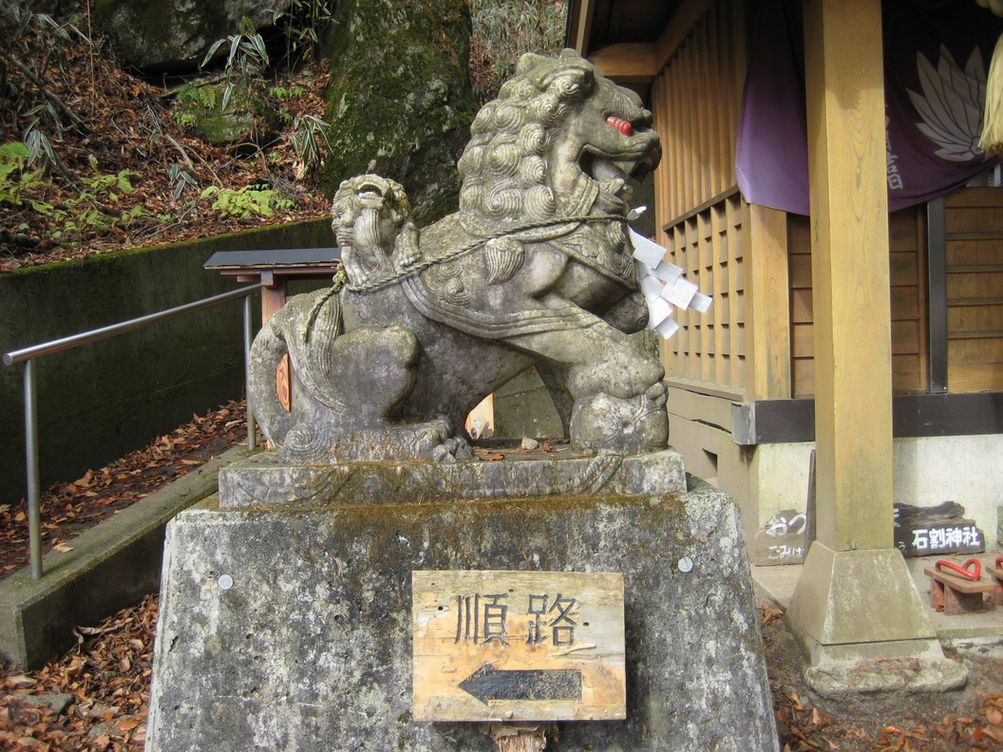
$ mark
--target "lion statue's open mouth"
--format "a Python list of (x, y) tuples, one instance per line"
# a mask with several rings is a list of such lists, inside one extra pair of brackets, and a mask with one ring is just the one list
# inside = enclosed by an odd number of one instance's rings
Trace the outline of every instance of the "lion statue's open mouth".
[[(481, 108), (471, 127), (472, 136), (458, 164), (462, 180), (459, 211), (426, 228), (414, 227), (404, 189), (394, 181), (370, 174), (345, 181), (334, 196), (332, 222), (345, 266), (332, 289), (295, 297), (271, 319), (254, 342), (249, 397), (269, 440), (288, 456), (305, 460), (408, 457), (456, 458), (470, 451), (457, 432), (467, 413), (486, 395), (530, 365), (535, 365), (553, 394), (575, 447), (631, 454), (665, 447), (667, 432), (662, 367), (625, 336), (645, 326), (647, 316), (625, 232), (631, 180), (641, 180), (659, 163), (660, 145), (637, 95), (608, 81), (576, 53), (567, 50), (556, 60), (527, 53), (497, 99)], [(288, 354), (293, 376), (291, 410), (287, 411), (275, 396), (275, 365)]]

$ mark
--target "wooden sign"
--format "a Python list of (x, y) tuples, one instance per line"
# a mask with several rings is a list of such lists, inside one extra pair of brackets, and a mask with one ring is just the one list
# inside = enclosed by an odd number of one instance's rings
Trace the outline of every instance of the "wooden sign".
[(626, 686), (624, 652), (623, 577), (618, 573), (491, 571), (412, 571), (413, 716), (416, 721), (499, 721), (610, 720), (626, 718)]
[(289, 354), (285, 353), (277, 364), (275, 377), (276, 395), (281, 406), (287, 412), (291, 412), (292, 408), (292, 381), (290, 359)]
[(894, 518), (894, 541), (905, 557), (913, 557), (954, 553), (967, 554), (985, 551), (985, 536), (974, 520), (966, 519), (964, 507), (956, 502), (946, 501), (936, 506), (922, 507), (905, 504), (893, 504)]
[(793, 509), (785, 509), (774, 514), (756, 533), (750, 546), (752, 561), (758, 566), (765, 566), (803, 563), (807, 550), (811, 543), (806, 534), (808, 526), (808, 519), (805, 512), (799, 512)]

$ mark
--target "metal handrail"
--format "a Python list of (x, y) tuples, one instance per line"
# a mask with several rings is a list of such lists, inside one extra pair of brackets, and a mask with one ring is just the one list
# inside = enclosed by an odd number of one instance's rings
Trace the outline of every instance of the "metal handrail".
[[(7, 366), (25, 363), (23, 377), (24, 395), (25, 441), (30, 557), (32, 579), (39, 579), (43, 574), (41, 542), (40, 486), (38, 462), (38, 437), (35, 380), (35, 358), (93, 343), (237, 298), (243, 297), (243, 323), (245, 386), (247, 382), (252, 331), (250, 295), (263, 286), (259, 283), (217, 295), (114, 324), (4, 353), (1, 361)], [(248, 404), (247, 409), (248, 447), (253, 450), (256, 446), (256, 430), (254, 417)]]

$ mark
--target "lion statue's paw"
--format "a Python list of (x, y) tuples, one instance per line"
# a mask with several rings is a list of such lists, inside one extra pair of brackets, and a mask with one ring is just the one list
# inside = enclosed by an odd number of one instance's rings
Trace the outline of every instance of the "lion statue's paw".
[(651, 401), (656, 407), (661, 408), (667, 403), (667, 388), (664, 382), (658, 381), (650, 387), (645, 393), (645, 397)]
[[(473, 455), (471, 448), (465, 439), (458, 435), (454, 434), (449, 420), (443, 416), (411, 428), (414, 432), (413, 448), (415, 458), (429, 458), (437, 462), (454, 462), (458, 460), (472, 459)], [(397, 430), (408, 430), (404, 428)]]
[(393, 426), (379, 432), (374, 432), (380, 446), (379, 451), (372, 448), (367, 450), (370, 457), (377, 456), (388, 459), (430, 459), (441, 462), (451, 462), (460, 459), (470, 459), (472, 455), (469, 445), (462, 439), (454, 434), (451, 422), (444, 416), (439, 416), (434, 419), (416, 424)]
[(473, 458), (473, 453), (469, 445), (465, 439), (459, 436), (454, 435), (449, 437), (444, 441), (433, 448), (431, 452), (432, 459), (438, 462), (454, 462), (458, 460), (468, 460)]
[(576, 402), (571, 421), (570, 430), (573, 443), (581, 447), (627, 455), (639, 454), (663, 449), (667, 446), (668, 430), (668, 421), (665, 409), (666, 395), (665, 387), (659, 381), (643, 394), (624, 399), (603, 393), (580, 399)]

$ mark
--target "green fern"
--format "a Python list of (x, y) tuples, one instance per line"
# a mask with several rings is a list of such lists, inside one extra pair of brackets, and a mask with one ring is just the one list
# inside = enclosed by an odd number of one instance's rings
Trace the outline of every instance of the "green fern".
[(222, 188), (211, 186), (201, 193), (202, 199), (215, 198), (211, 208), (223, 219), (232, 217), (247, 218), (254, 216), (270, 217), (277, 211), (293, 208), (294, 203), (273, 189), (245, 187), (240, 189)]

